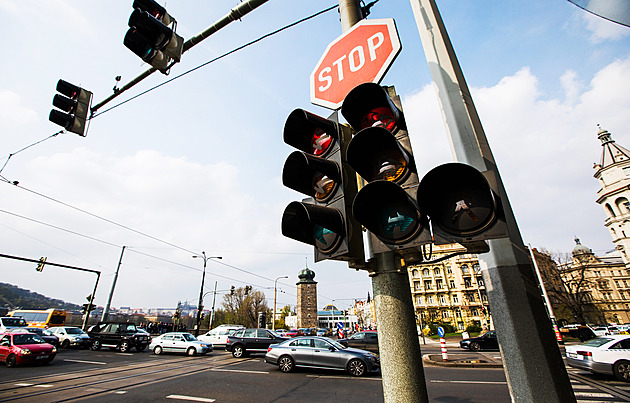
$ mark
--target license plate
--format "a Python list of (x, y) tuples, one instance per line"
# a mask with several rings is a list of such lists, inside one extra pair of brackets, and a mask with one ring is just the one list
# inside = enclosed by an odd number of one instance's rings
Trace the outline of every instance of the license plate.
[(577, 354), (573, 353), (570, 353), (568, 352), (566, 353), (567, 357), (573, 358), (577, 358)]
[(42, 356), (37, 356), (36, 359), (43, 359), (48, 358), (48, 355), (40, 355)]

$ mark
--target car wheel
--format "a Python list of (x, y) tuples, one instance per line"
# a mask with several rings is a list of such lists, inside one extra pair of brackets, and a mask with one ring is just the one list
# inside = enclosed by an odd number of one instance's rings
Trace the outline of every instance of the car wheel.
[(61, 343), (61, 347), (65, 349), (69, 348), (70, 346), (69, 340), (65, 339), (67, 340), (65, 340)]
[(239, 345), (235, 345), (232, 350), (232, 354), (234, 358), (241, 358), (244, 356), (245, 352), (243, 346)]
[(347, 371), (353, 376), (358, 376), (356, 377), (362, 376), (365, 374), (366, 370), (366, 365), (362, 360), (358, 359), (352, 359), (348, 364)]
[(186, 352), (188, 356), (195, 356), (196, 354), (197, 353), (195, 348), (193, 347), (189, 347), (191, 348), (188, 348), (187, 352)]
[(163, 350), (161, 346), (155, 346), (153, 350), (154, 354), (158, 355), (162, 354)]
[(285, 373), (291, 372), (294, 368), (294, 363), (293, 359), (289, 356), (284, 355), (286, 356), (281, 356), (278, 361), (278, 364), (279, 370)]
[(471, 351), (480, 351), (481, 347), (479, 343), (475, 342), (471, 342), (473, 343), (470, 343), (469, 348)]
[(130, 345), (128, 341), (123, 341), (119, 344), (118, 349), (121, 353), (125, 353), (129, 351), (130, 349)]
[(140, 346), (136, 346), (136, 350), (139, 352), (141, 352), (145, 350), (147, 346), (145, 345), (138, 345)]
[(101, 349), (101, 342), (98, 340), (94, 340), (92, 343), (91, 348), (93, 351), (97, 351)]
[(16, 355), (12, 354), (6, 357), (6, 366), (9, 367), (15, 367), (17, 363)]
[(613, 372), (616, 378), (621, 381), (630, 382), (630, 361), (622, 360), (616, 362), (613, 366)]

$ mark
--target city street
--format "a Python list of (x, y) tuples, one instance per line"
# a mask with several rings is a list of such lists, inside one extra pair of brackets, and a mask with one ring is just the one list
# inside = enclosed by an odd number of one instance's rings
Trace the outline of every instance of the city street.
[[(287, 374), (279, 372), (276, 367), (264, 363), (262, 355), (237, 360), (224, 351), (216, 351), (206, 356), (188, 357), (180, 355), (155, 355), (149, 351), (122, 354), (114, 351), (61, 350), (55, 360), (48, 366), (29, 366), (13, 368), (0, 367), (0, 401), (18, 400), (47, 402), (88, 400), (105, 402), (113, 399), (129, 401), (162, 401), (239, 402), (292, 402), (296, 401), (311, 402), (335, 401), (354, 402), (382, 402), (383, 398), (380, 374), (356, 379), (343, 372), (303, 369)], [(510, 402), (506, 380), (502, 368), (469, 368), (424, 366), (430, 400), (437, 402)], [(619, 382), (610, 377), (597, 376), (570, 369), (569, 371), (578, 401), (617, 402), (630, 401), (630, 385)], [(422, 346), (423, 354), (438, 354), (440, 348), (435, 345)], [(478, 353), (481, 359), (484, 355), (498, 355), (498, 352)], [(452, 349), (453, 354), (463, 351)]]

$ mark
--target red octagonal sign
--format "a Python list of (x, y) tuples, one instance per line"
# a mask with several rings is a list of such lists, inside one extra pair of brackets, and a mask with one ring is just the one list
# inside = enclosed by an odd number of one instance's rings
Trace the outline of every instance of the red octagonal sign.
[(356, 24), (348, 31), (333, 41), (329, 45), (310, 76), (311, 103), (331, 109), (339, 109), (346, 96), (353, 88), (362, 83), (369, 82), (379, 83), (401, 50), (401, 46), (394, 20), (390, 19), (363, 20)]

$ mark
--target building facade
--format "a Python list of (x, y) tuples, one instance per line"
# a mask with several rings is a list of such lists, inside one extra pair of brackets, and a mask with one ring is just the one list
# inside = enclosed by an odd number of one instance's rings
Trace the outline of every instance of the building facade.
[[(491, 318), (485, 286), (477, 256), (472, 254), (464, 254), (437, 262), (426, 262), (408, 267), (408, 272), (417, 323), (422, 328), (429, 324), (436, 323), (449, 323), (460, 331), (464, 331), (467, 327), (472, 325), (487, 329), (492, 329)], [(437, 259), (456, 252), (460, 252), (465, 249), (459, 244), (433, 245), (432, 259)]]

